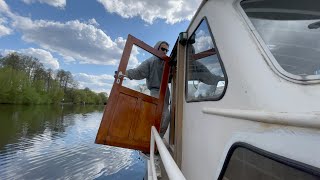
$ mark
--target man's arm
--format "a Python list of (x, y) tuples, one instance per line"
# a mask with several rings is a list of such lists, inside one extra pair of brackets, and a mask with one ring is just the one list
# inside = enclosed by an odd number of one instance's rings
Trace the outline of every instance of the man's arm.
[(220, 76), (217, 76), (213, 74), (209, 71), (208, 73), (199, 73), (200, 77), (199, 78), (200, 81), (206, 84), (211, 85), (218, 85), (216, 84), (220, 81), (224, 81), (224, 78)]
[(136, 68), (127, 70), (125, 74), (126, 74), (126, 75), (130, 80), (134, 79), (136, 80), (140, 80), (148, 77), (149, 73), (149, 65), (150, 61), (146, 60), (147, 61), (144, 61), (137, 67)]
[(193, 75), (195, 79), (199, 80), (204, 83), (210, 85), (215, 85), (220, 81), (224, 81), (224, 77), (218, 76), (215, 75), (210, 72), (207, 67), (202, 64), (202, 63), (195, 61), (193, 61), (194, 65), (194, 68), (192, 73), (194, 73), (194, 75)]

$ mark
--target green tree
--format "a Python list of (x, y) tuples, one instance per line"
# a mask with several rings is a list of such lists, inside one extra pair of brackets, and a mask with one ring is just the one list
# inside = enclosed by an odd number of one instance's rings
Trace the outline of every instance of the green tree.
[(23, 104), (55, 104), (63, 102), (78, 104), (102, 104), (106, 102), (108, 97), (106, 93), (95, 93), (88, 88), (82, 89), (78, 89), (78, 82), (73, 79), (71, 72), (60, 69), (56, 73), (51, 69), (45, 69), (42, 63), (36, 58), (15, 53), (12, 53), (4, 57), (0, 56), (0, 103)]

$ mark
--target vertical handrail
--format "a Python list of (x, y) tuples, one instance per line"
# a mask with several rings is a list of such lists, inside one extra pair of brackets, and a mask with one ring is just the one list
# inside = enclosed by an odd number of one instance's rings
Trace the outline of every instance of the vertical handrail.
[(169, 179), (176, 180), (186, 180), (184, 176), (179, 168), (173, 159), (163, 142), (159, 134), (154, 126), (152, 126), (151, 131), (150, 153), (150, 161), (151, 165), (152, 175), (153, 180), (157, 180), (156, 169), (155, 171), (154, 155), (155, 143), (156, 143), (160, 155)]
[[(151, 130), (151, 136), (150, 151), (150, 155), (151, 171), (152, 179), (155, 180), (157, 180), (156, 169), (155, 170), (154, 154), (155, 144), (155, 140), (152, 129)], [(154, 126), (151, 127), (154, 128)]]

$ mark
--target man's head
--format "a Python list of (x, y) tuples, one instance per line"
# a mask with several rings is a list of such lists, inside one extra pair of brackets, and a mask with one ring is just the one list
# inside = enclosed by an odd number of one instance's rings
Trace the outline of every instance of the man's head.
[(166, 54), (168, 52), (169, 48), (169, 44), (165, 41), (160, 41), (158, 42), (157, 42), (155, 46), (154, 47), (154, 48), (162, 51)]

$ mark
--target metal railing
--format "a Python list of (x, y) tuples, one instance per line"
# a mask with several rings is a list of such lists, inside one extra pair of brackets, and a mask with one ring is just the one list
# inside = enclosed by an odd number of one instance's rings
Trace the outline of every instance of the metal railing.
[(155, 180), (157, 180), (157, 176), (155, 167), (154, 156), (155, 143), (156, 143), (161, 159), (166, 171), (169, 178), (169, 179), (174, 180), (185, 180), (185, 178), (181, 171), (173, 159), (171, 155), (164, 144), (159, 134), (154, 126), (152, 126), (151, 131), (150, 151), (150, 165), (148, 161), (148, 179)]

